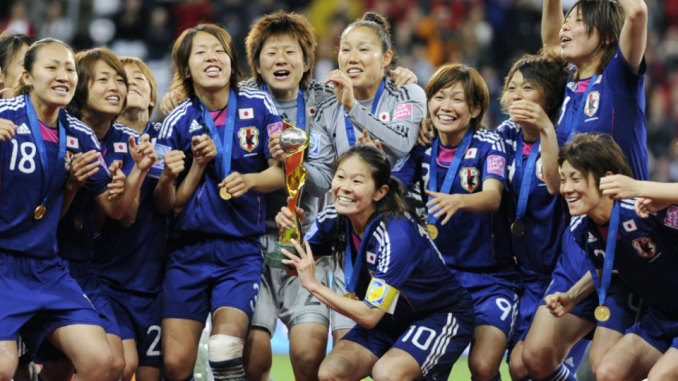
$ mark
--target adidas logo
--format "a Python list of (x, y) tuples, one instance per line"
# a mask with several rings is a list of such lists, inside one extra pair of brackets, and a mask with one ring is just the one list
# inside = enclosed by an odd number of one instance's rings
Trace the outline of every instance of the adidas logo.
[(565, 360), (565, 364), (570, 366), (571, 367), (575, 366), (574, 365), (574, 362), (572, 357), (570, 357)]
[(189, 133), (193, 133), (194, 132), (202, 129), (203, 128), (202, 125), (198, 124), (196, 120), (193, 120), (191, 124), (189, 129)]
[(22, 123), (18, 128), (16, 132), (18, 134), (31, 134), (31, 132), (30, 130), (25, 123)]

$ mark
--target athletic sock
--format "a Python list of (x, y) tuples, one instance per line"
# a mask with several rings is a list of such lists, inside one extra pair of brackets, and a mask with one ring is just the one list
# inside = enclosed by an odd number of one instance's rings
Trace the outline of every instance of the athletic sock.
[(246, 381), (246, 376), (243, 364), (243, 357), (233, 359), (219, 362), (209, 361), (210, 366), (214, 377), (214, 381)]
[(577, 381), (576, 377), (567, 369), (562, 363), (555, 372), (548, 377), (540, 381)]
[(531, 377), (528, 375), (524, 377), (517, 380), (518, 381), (533, 381)]
[[(183, 380), (179, 380), (182, 381), (195, 381), (194, 375), (190, 375), (189, 377)], [(163, 376), (163, 381), (173, 381), (169, 379), (164, 375)]]

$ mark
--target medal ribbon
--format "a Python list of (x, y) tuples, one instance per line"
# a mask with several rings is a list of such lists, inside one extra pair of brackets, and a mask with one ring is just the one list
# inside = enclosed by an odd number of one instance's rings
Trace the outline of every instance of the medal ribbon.
[(617, 235), (620, 216), (620, 201), (615, 201), (612, 210), (610, 220), (605, 252), (604, 263), (600, 288), (598, 292), (600, 305), (605, 305), (607, 293), (611, 280), (613, 269), (615, 254), (617, 239)]
[[(352, 123), (346, 114), (345, 108), (344, 110), (344, 115), (346, 131), (349, 144), (350, 147), (354, 146), (356, 142), (355, 131)], [(372, 115), (373, 115), (377, 112), (377, 108), (382, 94), (385, 87), (385, 79), (381, 81), (374, 98), (371, 111)]]
[(235, 121), (235, 116), (237, 105), (236, 93), (231, 89), (229, 92), (229, 97), (227, 105), (226, 123), (224, 129), (224, 139), (220, 136), (214, 121), (211, 117), (208, 110), (200, 100), (203, 120), (208, 126), (208, 131), (217, 149), (217, 154), (215, 163), (217, 170), (221, 175), (221, 181), (231, 172), (231, 164), (233, 144), (233, 133)]
[(574, 105), (567, 112), (563, 124), (565, 128), (565, 133), (566, 141), (570, 140), (573, 134), (577, 133), (578, 127), (581, 121), (582, 116), (585, 115), (584, 110), (585, 105), (589, 95), (593, 88), (598, 76), (596, 73), (591, 79), (584, 94), (582, 106), (582, 112), (576, 122), (573, 120), (575, 111), (576, 111)]
[(42, 167), (42, 182), (40, 195), (41, 205), (45, 205), (50, 191), (63, 177), (57, 174), (60, 168), (65, 169), (66, 143), (66, 131), (58, 117), (58, 147), (56, 159), (51, 169), (48, 164), (47, 152), (43, 138), (37, 114), (33, 106), (29, 95), (25, 95), (25, 100), (30, 128), (39, 154)]
[[(299, 88), (297, 98), (297, 107), (296, 126), (306, 131), (306, 116), (305, 101), (301, 90)], [(270, 93), (267, 85), (265, 83), (262, 88), (265, 91)]]
[[(438, 136), (434, 141), (431, 150), (428, 190), (432, 192), (438, 192), (448, 194), (451, 190), (455, 178), (456, 178), (461, 161), (470, 145), (474, 132), (473, 128), (469, 128), (458, 147), (455, 153), (453, 160), (448, 169), (445, 176), (444, 181), (440, 190), (437, 187), (437, 163), (438, 149), (440, 142)], [(432, 225), (436, 224), (437, 219), (430, 212), (428, 215), (428, 222)], [(429, 195), (428, 199), (429, 203), (433, 198)]]
[(345, 284), (347, 292), (351, 293), (355, 293), (355, 289), (362, 269), (364, 259), (368, 244), (367, 243), (378, 223), (383, 215), (379, 214), (367, 225), (359, 248), (355, 248), (359, 251), (354, 265), (352, 261), (352, 256), (351, 243), (352, 239), (351, 224), (347, 222), (346, 225), (346, 242), (347, 242), (344, 259), (344, 268)]
[(523, 136), (522, 132), (518, 135), (515, 159), (516, 171), (514, 182), (514, 186), (520, 182), (519, 197), (517, 205), (516, 221), (520, 220), (524, 217), (529, 196), (529, 192), (532, 180), (534, 176), (537, 159), (539, 155), (540, 143), (540, 138), (535, 142), (527, 161), (525, 171), (522, 170), (522, 156)]

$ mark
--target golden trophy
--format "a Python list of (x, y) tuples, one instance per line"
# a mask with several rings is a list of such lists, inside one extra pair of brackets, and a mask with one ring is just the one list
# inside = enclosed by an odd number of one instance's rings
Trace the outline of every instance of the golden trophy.
[(297, 254), (296, 250), (291, 242), (294, 239), (301, 244), (303, 236), (297, 210), (299, 205), (303, 187), (305, 183), (307, 173), (306, 169), (302, 166), (305, 150), (309, 146), (310, 140), (308, 133), (302, 129), (293, 125), (288, 121), (284, 120), (284, 130), (280, 137), (280, 145), (282, 150), (286, 153), (285, 162), (285, 170), (286, 186), (290, 198), (288, 201), (288, 207), (293, 215), (293, 222), (294, 226), (290, 228), (282, 228), (279, 233), (275, 251), (265, 255), (265, 263), (271, 267), (290, 270), (295, 268), (284, 264), (281, 261), (288, 258), (282, 253), (282, 249), (285, 249), (291, 253)]

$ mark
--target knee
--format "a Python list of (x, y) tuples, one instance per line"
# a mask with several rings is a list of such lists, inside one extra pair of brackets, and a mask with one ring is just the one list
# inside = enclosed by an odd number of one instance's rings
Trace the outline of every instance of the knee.
[(209, 362), (220, 362), (227, 361), (243, 357), (244, 340), (238, 337), (222, 334), (211, 335), (208, 342), (208, 346)]
[(119, 369), (115, 370), (113, 369), (114, 357), (110, 351), (104, 351), (100, 353), (90, 353), (89, 358), (81, 363), (86, 364), (86, 369), (82, 369), (78, 368), (77, 371), (85, 380), (97, 380), (118, 379), (122, 373), (122, 369), (124, 368), (124, 359), (122, 362), (122, 367), (118, 364)]
[(291, 360), (297, 380), (316, 379), (320, 365), (325, 356), (324, 349), (319, 351), (309, 350), (295, 350), (291, 351)]
[(125, 370), (126, 364), (124, 357), (120, 356), (113, 356), (111, 360), (110, 373), (111, 375), (110, 380), (118, 380), (122, 378)]
[(394, 371), (392, 364), (388, 364), (384, 362), (378, 361), (375, 365), (372, 372), (372, 376), (374, 381), (393, 381), (399, 379), (397, 376), (397, 372)]
[(654, 366), (651, 370), (648, 376), (648, 381), (657, 381), (674, 380), (678, 379), (678, 369), (675, 368), (675, 366), (668, 370), (666, 367), (660, 367)]
[(497, 375), (498, 371), (499, 364), (495, 364), (491, 361), (486, 358), (474, 358), (469, 364), (469, 368), (471, 372), (472, 378), (474, 380), (490, 380)]
[(173, 351), (163, 354), (163, 372), (166, 378), (170, 380), (183, 380), (193, 373), (195, 362), (195, 357), (189, 351), (183, 350), (185, 351)]
[(329, 358), (322, 362), (318, 372), (318, 377), (319, 381), (337, 381), (348, 380), (351, 375), (349, 370), (353, 368), (347, 359), (339, 358)]
[(618, 381), (625, 380), (627, 376), (627, 373), (624, 367), (617, 364), (613, 361), (606, 361), (604, 358), (600, 363), (597, 369), (596, 376), (596, 381)]
[(512, 355), (509, 361), (509, 370), (511, 377), (515, 380), (524, 378), (528, 374), (525, 366), (522, 360), (522, 354), (517, 353)]
[(3, 353), (3, 356), (0, 356), (0, 381), (11, 381), (13, 378), (17, 368), (18, 364), (18, 357), (9, 355)]
[(557, 369), (559, 365), (555, 359), (555, 354), (553, 351), (546, 348), (537, 348), (539, 347), (525, 345), (523, 349), (521, 357), (522, 363), (530, 376), (534, 379), (542, 379), (547, 377), (553, 373)]

